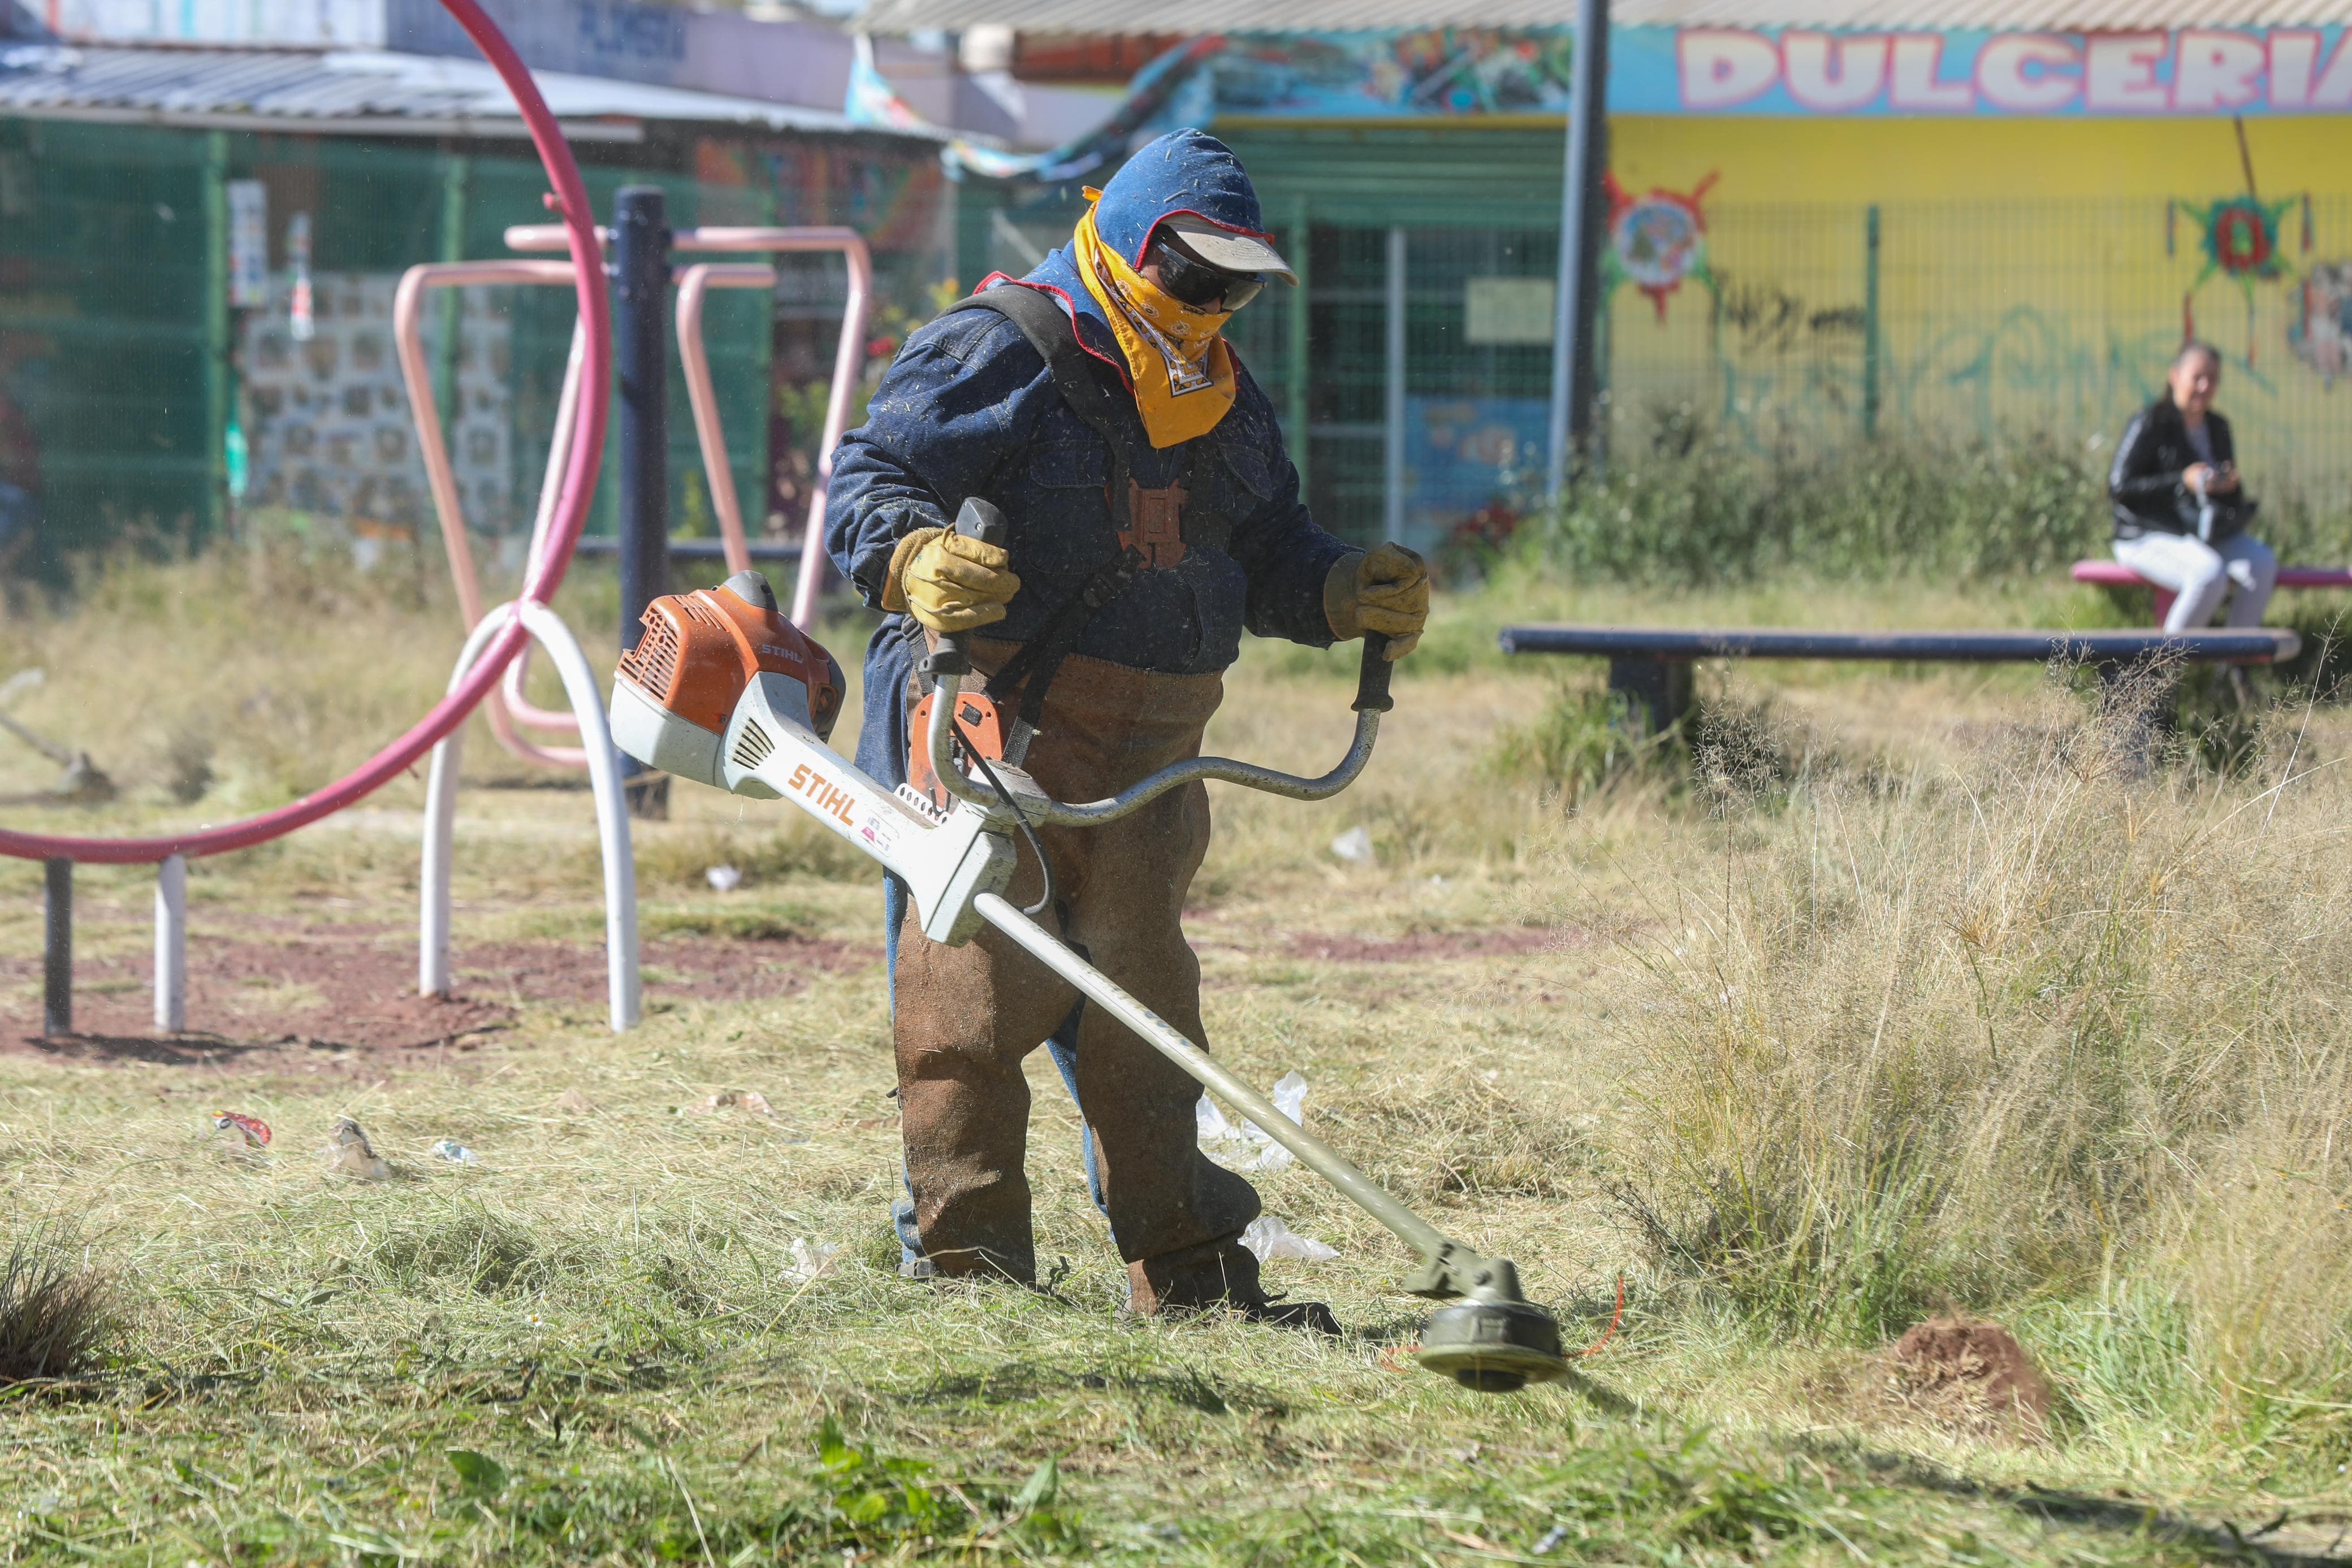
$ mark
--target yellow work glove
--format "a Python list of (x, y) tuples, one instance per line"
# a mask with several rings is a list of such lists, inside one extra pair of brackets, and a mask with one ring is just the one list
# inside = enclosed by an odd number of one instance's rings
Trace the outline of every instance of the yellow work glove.
[(1007, 549), (940, 528), (926, 528), (907, 535), (896, 546), (883, 593), (884, 610), (911, 613), (920, 624), (938, 632), (962, 632), (1003, 620), (1007, 602), (1020, 591), (1020, 579), (1008, 569), (1010, 557)]
[(1426, 568), (1419, 555), (1395, 543), (1385, 543), (1368, 552), (1352, 552), (1335, 562), (1324, 586), (1324, 602), (1328, 621), (1336, 638), (1344, 642), (1373, 631), (1391, 638), (1384, 654), (1391, 662), (1402, 658), (1416, 646), (1429, 613), (1430, 584)]

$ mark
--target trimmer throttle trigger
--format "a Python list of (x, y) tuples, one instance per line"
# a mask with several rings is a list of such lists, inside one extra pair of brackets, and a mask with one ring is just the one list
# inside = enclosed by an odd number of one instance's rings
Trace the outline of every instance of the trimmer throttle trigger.
[(1351, 708), (1357, 712), (1390, 712), (1393, 706), (1389, 688), (1394, 665), (1385, 657), (1390, 640), (1389, 634), (1369, 631), (1364, 633), (1357, 695)]
[[(964, 500), (954, 524), (954, 533), (1003, 548), (1009, 543), (1010, 528), (1000, 508), (985, 499), (974, 496)], [(929, 660), (929, 674), (961, 676), (971, 669), (961, 633), (940, 633)]]

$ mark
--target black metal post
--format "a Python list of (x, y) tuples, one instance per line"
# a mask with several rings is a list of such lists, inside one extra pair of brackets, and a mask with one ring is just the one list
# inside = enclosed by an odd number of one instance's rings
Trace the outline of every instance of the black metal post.
[(1598, 317), (1601, 253), (1609, 219), (1603, 178), (1609, 164), (1606, 101), (1609, 0), (1579, 0), (1560, 234), (1549, 444), (1548, 499), (1559, 503), (1579, 461), (1594, 459), (1600, 444), (1595, 426), (1598, 379), (1595, 331)]
[[(619, 559), (621, 600), (620, 643), (624, 651), (634, 648), (642, 633), (641, 617), (651, 601), (668, 592), (667, 439), (667, 305), (670, 239), (664, 191), (654, 186), (627, 186), (617, 192), (614, 228), (614, 320), (620, 401), (618, 428)], [(622, 765), (633, 815), (658, 819), (667, 817), (667, 777), (624, 755)]]
[(1694, 670), (1690, 662), (1636, 655), (1617, 655), (1610, 659), (1607, 685), (1609, 691), (1626, 698), (1629, 716), (1647, 735), (1662, 735), (1687, 714), (1694, 698)]
[(46, 860), (44, 1001), (44, 1036), (53, 1038), (72, 1034), (72, 909), (74, 862), (68, 858), (58, 857)]

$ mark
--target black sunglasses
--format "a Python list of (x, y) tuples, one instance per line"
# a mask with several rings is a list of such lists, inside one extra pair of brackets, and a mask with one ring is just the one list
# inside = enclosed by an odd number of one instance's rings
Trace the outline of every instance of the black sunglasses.
[(1221, 302), (1225, 312), (1236, 311), (1256, 298), (1265, 285), (1262, 274), (1232, 272), (1212, 265), (1190, 254), (1164, 234), (1154, 240), (1146, 256), (1159, 264), (1160, 289), (1185, 305), (1202, 309)]

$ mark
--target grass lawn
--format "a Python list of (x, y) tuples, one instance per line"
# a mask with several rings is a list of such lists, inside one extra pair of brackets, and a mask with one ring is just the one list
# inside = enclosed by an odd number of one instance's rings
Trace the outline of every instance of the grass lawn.
[[(1363, 782), (1317, 808), (1213, 788), (1218, 832), (1189, 913), (1215, 1048), (1256, 1083), (1303, 1071), (1309, 1124), (1453, 1235), (1510, 1258), (1585, 1357), (1569, 1384), (1480, 1397), (1413, 1368), (1405, 1250), (1297, 1166), (1257, 1176), (1268, 1211), (1340, 1256), (1268, 1265), (1272, 1287), (1332, 1303), (1346, 1337), (1122, 1316), (1124, 1271), (1082, 1189), (1076, 1113), (1041, 1051), (1029, 1158), (1049, 1289), (902, 1281), (887, 1221), (899, 1167), (877, 879), (787, 808), (676, 785), (673, 821), (637, 827), (649, 1006), (641, 1030), (604, 1031), (597, 859), (585, 787), (507, 761), (475, 724), (459, 818), (457, 1001), (425, 1003), (414, 990), (419, 780), (285, 841), (192, 868), (192, 1034), (162, 1040), (144, 1025), (151, 873), (81, 868), (77, 1041), (39, 1043), (39, 866), (0, 862), (0, 1208), (16, 1244), (93, 1270), (112, 1314), (84, 1372), (0, 1390), (0, 1552), (36, 1562), (898, 1562), (955, 1557), (1186, 1563), (2131, 1563), (2352, 1555), (2352, 872), (2344, 854), (2352, 726), (2294, 695), (2232, 728), (2231, 758), (2137, 776), (2090, 702), (2039, 671), (1794, 667), (1706, 673), (1710, 723), (1686, 755), (1612, 747), (1593, 664), (1503, 663), (1490, 634), (1507, 618), (1895, 625), (2112, 623), (2115, 610), (2063, 584), (1981, 594), (1804, 587), (1635, 596), (1517, 582), (1445, 603)], [(324, 783), (422, 709), (446, 678), (454, 616), (425, 589), (264, 559), (121, 574), (72, 614), (0, 628), (0, 660), (49, 675), (13, 713), (93, 754), (125, 789), (107, 807), (12, 806), (9, 825), (110, 833), (229, 817)], [(1231, 677), (1213, 749), (1320, 772), (1344, 747), (1353, 657), (1254, 647)], [(1911, 1323), (1952, 1312), (2006, 1324), (2047, 1380), (2046, 1416), (1890, 1348)], [(338, 1116), (361, 1122), (394, 1179), (350, 1180), (317, 1155)], [(583, 579), (562, 606), (606, 664), (611, 580)], [(271, 1125), (267, 1154), (233, 1150), (213, 1127), (224, 1109)], [(0, 791), (36, 791), (55, 770), (27, 752), (0, 763)], [(1360, 825), (1378, 858), (1352, 866), (1328, 846)], [(863, 628), (827, 633), (854, 669)]]

